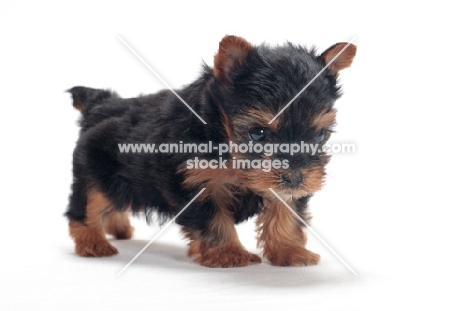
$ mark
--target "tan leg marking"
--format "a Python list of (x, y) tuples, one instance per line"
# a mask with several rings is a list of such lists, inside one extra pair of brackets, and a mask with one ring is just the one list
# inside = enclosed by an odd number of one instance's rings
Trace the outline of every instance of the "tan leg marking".
[(112, 235), (116, 239), (131, 239), (134, 229), (130, 223), (129, 216), (129, 212), (121, 212), (111, 211), (106, 217), (104, 221), (104, 231), (108, 234)]
[(257, 220), (258, 240), (259, 247), (263, 247), (263, 254), (274, 266), (297, 266), (317, 264), (320, 259), (320, 255), (313, 253), (305, 248), (307, 237), (304, 231), (303, 227), (287, 207), (276, 198), (270, 198), (265, 201), (265, 210), (259, 216)]
[(185, 234), (190, 240), (188, 254), (191, 257), (198, 263), (204, 266), (211, 267), (235, 267), (246, 266), (252, 263), (260, 263), (262, 258), (247, 251), (240, 242), (236, 231), (232, 217), (224, 211), (218, 211), (211, 224), (208, 229), (206, 234), (202, 235), (185, 230)]
[(86, 214), (86, 218), (83, 223), (72, 221), (70, 221), (69, 226), (70, 235), (75, 240), (75, 251), (79, 256), (95, 257), (110, 256), (118, 253), (117, 249), (110, 244), (104, 235), (103, 224), (103, 214), (107, 209), (111, 208), (109, 200), (100, 192), (96, 191), (90, 191), (87, 199)]

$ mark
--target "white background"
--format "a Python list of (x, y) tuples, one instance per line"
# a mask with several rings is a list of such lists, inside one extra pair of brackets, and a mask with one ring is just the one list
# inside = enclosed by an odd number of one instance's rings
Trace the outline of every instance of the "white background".
[[(1, 145), (0, 310), (238, 310), (304, 309), (315, 310), (467, 310), (466, 189), (467, 164), (466, 127), (466, 11), (456, 1), (432, 2), (301, 2), (186, 2), (176, 1), (147, 4), (135, 0), (124, 6), (117, 1), (101, 4), (86, 1), (68, 2), (32, 1), (26, 2), (0, 1), (0, 141)], [(125, 96), (153, 93), (165, 87), (117, 39), (122, 35), (174, 89), (190, 83), (200, 71), (202, 59), (211, 65), (219, 41), (226, 33), (242, 36), (254, 44), (265, 42), (279, 45), (287, 40), (323, 50), (334, 43), (356, 37), (357, 55), (351, 68), (342, 72), (341, 79), (345, 94), (336, 105), (339, 111), (336, 141), (354, 142), (357, 146), (356, 154), (335, 156), (329, 167), (330, 177), (324, 190), (311, 201), (310, 208), (314, 216), (313, 227), (356, 272), (356, 277), (311, 234), (309, 248), (321, 254), (323, 260), (318, 266), (298, 268), (271, 267), (268, 263), (236, 269), (209, 269), (198, 266), (185, 256), (186, 248), (177, 227), (172, 226), (118, 278), (117, 273), (160, 229), (135, 220), (137, 230), (134, 240), (113, 242), (122, 253), (112, 258), (92, 259), (75, 257), (64, 216), (71, 180), (71, 158), (78, 131), (76, 123), (79, 113), (72, 108), (70, 96), (63, 91), (76, 85), (113, 89)], [(239, 227), (242, 242), (252, 251), (256, 251), (252, 222)]]

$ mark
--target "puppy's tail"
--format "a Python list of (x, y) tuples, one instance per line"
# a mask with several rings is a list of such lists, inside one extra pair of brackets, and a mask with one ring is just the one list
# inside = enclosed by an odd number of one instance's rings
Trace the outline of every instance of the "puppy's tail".
[(85, 113), (91, 108), (104, 102), (108, 99), (114, 97), (118, 97), (118, 95), (110, 91), (106, 90), (96, 89), (85, 87), (80, 86), (76, 86), (66, 91), (72, 94), (73, 103), (73, 107), (80, 111), (80, 112)]

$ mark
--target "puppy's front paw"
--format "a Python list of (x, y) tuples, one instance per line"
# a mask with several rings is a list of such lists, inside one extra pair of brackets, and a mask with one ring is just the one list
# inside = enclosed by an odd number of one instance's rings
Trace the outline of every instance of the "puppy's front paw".
[(256, 255), (251, 253), (240, 247), (216, 247), (214, 248), (205, 249), (201, 252), (191, 255), (192, 258), (198, 263), (204, 266), (213, 268), (218, 267), (225, 268), (234, 267), (238, 267), (247, 266), (252, 263), (261, 263), (261, 258)]
[(312, 252), (304, 248), (299, 248), (292, 250), (288, 249), (287, 251), (279, 251), (266, 253), (265, 255), (268, 259), (272, 265), (279, 266), (299, 266), (316, 265), (320, 259), (320, 255)]
[(99, 257), (110, 256), (118, 254), (118, 250), (107, 241), (103, 240), (104, 241), (99, 241), (92, 243), (77, 243), (75, 250), (78, 255), (86, 257)]

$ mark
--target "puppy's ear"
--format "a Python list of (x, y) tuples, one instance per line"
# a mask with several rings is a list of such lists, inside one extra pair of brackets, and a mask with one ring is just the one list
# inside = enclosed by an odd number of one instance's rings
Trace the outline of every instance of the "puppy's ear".
[(244, 39), (240, 37), (232, 36), (225, 36), (219, 44), (219, 49), (217, 53), (214, 58), (214, 75), (218, 78), (222, 80), (229, 80), (231, 75), (235, 70), (240, 68), (243, 64), (248, 54), (253, 48), (251, 44)]
[(320, 55), (320, 57), (325, 64), (331, 63), (328, 68), (336, 77), (339, 71), (346, 68), (350, 67), (351, 64), (356, 54), (357, 47), (351, 43), (346, 48), (347, 43), (337, 43), (329, 48)]

